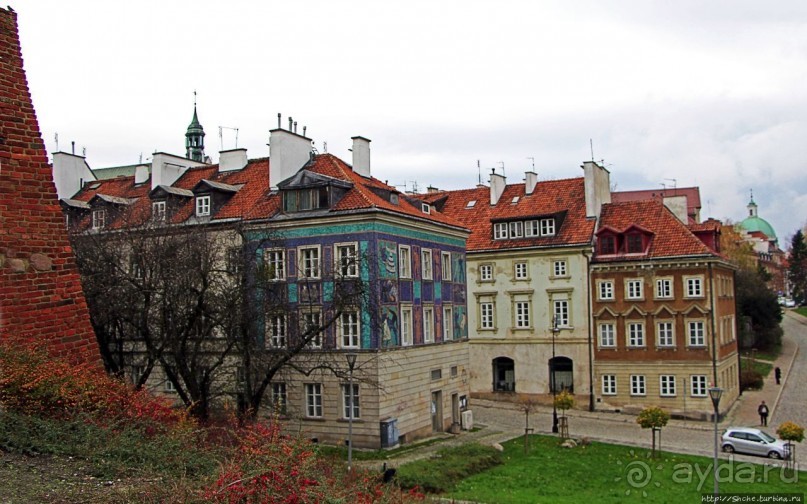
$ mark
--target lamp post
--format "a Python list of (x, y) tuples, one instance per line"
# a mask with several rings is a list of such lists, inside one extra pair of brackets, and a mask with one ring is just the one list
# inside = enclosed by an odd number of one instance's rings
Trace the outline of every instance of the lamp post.
[(552, 433), (559, 433), (557, 410), (555, 402), (556, 396), (555, 371), (555, 342), (556, 336), (559, 331), (557, 323), (557, 316), (553, 316), (552, 323), (552, 358), (550, 361), (549, 369), (550, 373), (550, 384), (553, 400), (553, 414)]
[(353, 376), (353, 373), (357, 357), (357, 353), (346, 353), (346, 357), (349, 368), (349, 384), (348, 388), (349, 406), (348, 419), (349, 423), (348, 440), (348, 471), (350, 474), (352, 467), (352, 428), (354, 412)]
[(718, 474), (718, 430), (719, 408), (719, 404), (723, 391), (720, 387), (713, 386), (708, 391), (714, 407), (714, 472), (713, 476), (714, 482), (714, 494), (715, 496), (719, 494)]

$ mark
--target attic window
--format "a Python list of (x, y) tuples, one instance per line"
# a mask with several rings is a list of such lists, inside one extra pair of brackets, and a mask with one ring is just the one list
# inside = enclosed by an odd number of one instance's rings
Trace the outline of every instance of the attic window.
[(421, 205), (422, 211), (423, 213), (430, 214), (430, 205), (426, 203), (422, 203), (422, 207)]
[(97, 209), (93, 210), (92, 217), (92, 229), (101, 229), (105, 227), (106, 221), (106, 209)]
[(627, 253), (640, 253), (644, 250), (642, 235), (637, 233), (632, 233), (627, 235)]
[(477, 200), (471, 200), (467, 202), (466, 207), (467, 208), (473, 208), (477, 202)]
[(390, 202), (395, 205), (398, 205), (399, 203), (399, 198), (398, 194), (394, 193), (391, 193), (390, 196)]
[(196, 199), (196, 216), (199, 217), (205, 216), (209, 216), (211, 211), (211, 199), (210, 195), (206, 195), (202, 196), (198, 196)]
[(520, 198), (518, 197), (520, 196), (514, 196), (512, 199), (511, 204), (517, 204)]
[(599, 240), (599, 249), (600, 253), (605, 255), (610, 254), (614, 254), (616, 251), (616, 240), (614, 236), (602, 236)]

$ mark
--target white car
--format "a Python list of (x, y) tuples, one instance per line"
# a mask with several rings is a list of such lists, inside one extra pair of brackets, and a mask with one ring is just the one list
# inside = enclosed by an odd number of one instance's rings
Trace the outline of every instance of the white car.
[(795, 301), (792, 299), (788, 299), (790, 298), (786, 299), (785, 298), (784, 305), (787, 308), (794, 308), (796, 305)]
[(722, 440), (722, 451), (729, 453), (742, 453), (763, 456), (776, 459), (781, 459), (788, 458), (790, 453), (786, 446), (786, 442), (773, 437), (760, 429), (740, 427), (730, 427), (723, 433)]

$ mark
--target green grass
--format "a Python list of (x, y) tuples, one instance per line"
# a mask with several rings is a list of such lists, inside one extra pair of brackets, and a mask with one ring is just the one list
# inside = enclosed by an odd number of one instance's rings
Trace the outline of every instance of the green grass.
[[(398, 457), (407, 453), (414, 451), (436, 444), (441, 443), (452, 438), (446, 437), (438, 437), (415, 443), (403, 445), (397, 448), (391, 449), (368, 450), (354, 449), (352, 455), (354, 460), (362, 461), (383, 460), (387, 460)], [(320, 445), (318, 449), (319, 453), (325, 456), (334, 458), (347, 459), (347, 446), (341, 446)]]
[(794, 310), (801, 315), (807, 317), (807, 307), (799, 307)]
[[(700, 502), (701, 494), (712, 493), (712, 458), (665, 453), (655, 459), (648, 458), (649, 450), (601, 443), (569, 449), (560, 447), (557, 437), (531, 435), (529, 454), (524, 455), (523, 438), (514, 439), (504, 444), (504, 463), (463, 480), (445, 497), (489, 503), (583, 503), (588, 504), (633, 502), (650, 503), (681, 503)], [(764, 459), (760, 459), (760, 465), (721, 459), (719, 480), (721, 493), (770, 492), (804, 492), (805, 471), (790, 477), (779, 468), (766, 468)], [(401, 466), (399, 473), (405, 471), (407, 466)]]
[[(763, 361), (774, 362), (778, 358), (781, 353), (781, 344), (771, 350), (758, 350), (754, 352), (755, 359), (758, 359)], [(742, 357), (746, 358), (751, 356), (751, 352), (745, 349), (742, 353)]]
[(753, 363), (749, 360), (751, 359), (742, 358), (742, 369), (748, 369), (750, 364), (752, 369), (760, 373), (763, 377), (767, 377), (773, 368), (773, 364), (772, 364), (758, 360), (754, 360)]
[(485, 446), (475, 443), (471, 443), (463, 445), (439, 450), (436, 455), (428, 459), (416, 461), (402, 466), (398, 469), (397, 477), (402, 487), (407, 488), (417, 487), (421, 490), (432, 493), (442, 493), (451, 491), (464, 479), (498, 465), (502, 463), (502, 453), (489, 446)]

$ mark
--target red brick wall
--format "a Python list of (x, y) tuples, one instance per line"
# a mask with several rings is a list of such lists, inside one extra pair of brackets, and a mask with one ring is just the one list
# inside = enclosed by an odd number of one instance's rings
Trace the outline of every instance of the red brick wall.
[(75, 362), (90, 362), (100, 365), (100, 355), (88, 313), (73, 255), (67, 237), (63, 217), (59, 207), (54, 183), (25, 76), (15, 12), (0, 8), (0, 338), (24, 337), (42, 343), (51, 352)]

